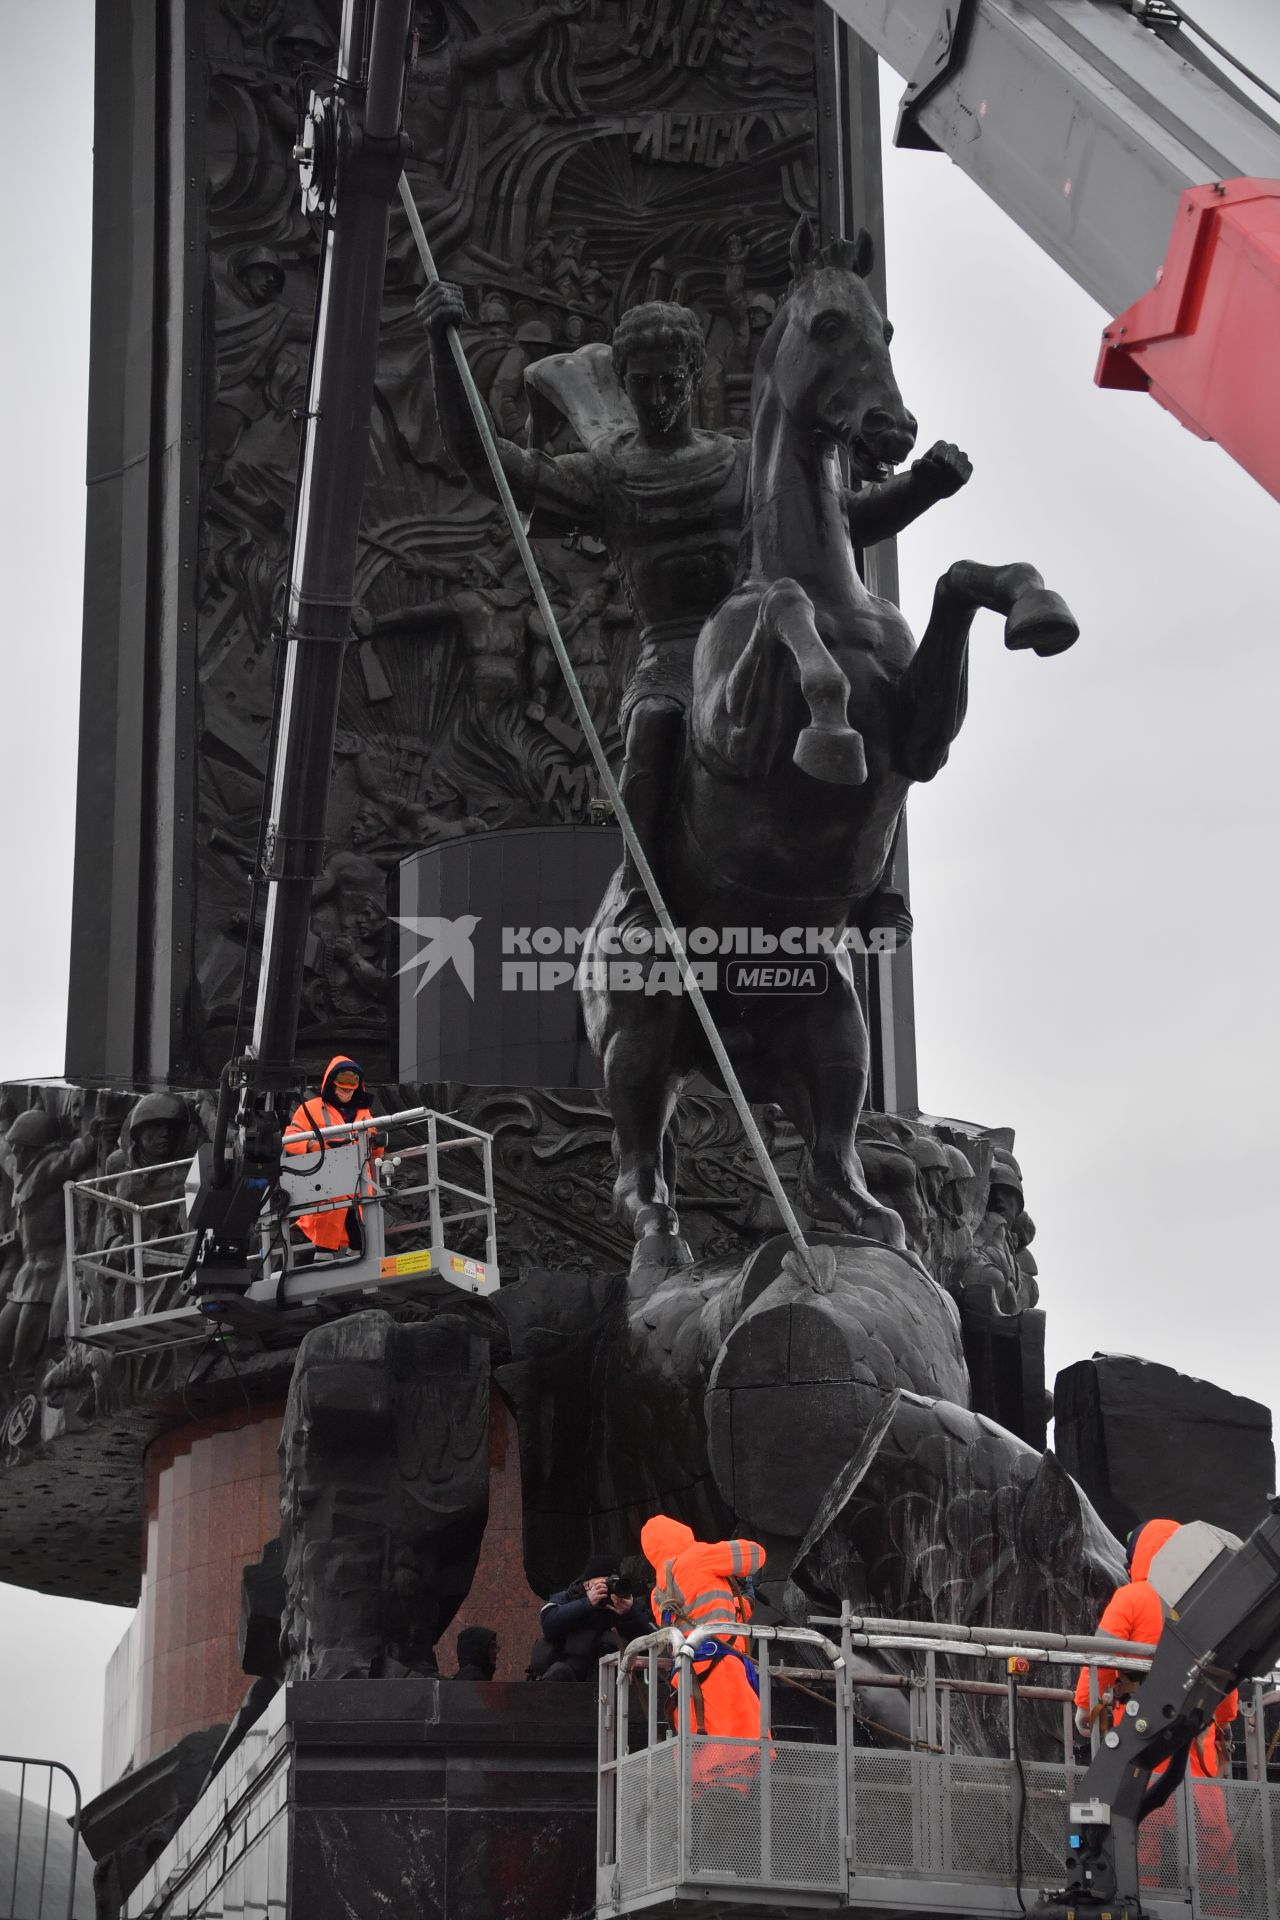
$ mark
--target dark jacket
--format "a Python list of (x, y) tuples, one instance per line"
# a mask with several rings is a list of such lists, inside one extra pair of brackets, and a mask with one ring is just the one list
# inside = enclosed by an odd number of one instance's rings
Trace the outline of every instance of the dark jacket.
[(540, 1611), (540, 1631), (553, 1660), (566, 1660), (579, 1670), (582, 1678), (592, 1678), (598, 1660), (634, 1639), (655, 1631), (647, 1605), (637, 1596), (628, 1612), (620, 1615), (607, 1604), (592, 1607), (580, 1579), (566, 1589), (553, 1595)]

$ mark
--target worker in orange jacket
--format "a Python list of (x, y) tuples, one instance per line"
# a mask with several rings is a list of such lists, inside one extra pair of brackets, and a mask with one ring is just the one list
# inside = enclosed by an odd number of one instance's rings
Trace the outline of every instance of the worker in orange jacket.
[[(1139, 1643), (1157, 1644), (1163, 1631), (1165, 1620), (1164, 1604), (1147, 1577), (1156, 1553), (1178, 1532), (1180, 1523), (1166, 1519), (1152, 1519), (1136, 1530), (1131, 1538), (1128, 1559), (1131, 1581), (1116, 1590), (1104, 1611), (1096, 1631)], [(1214, 1722), (1193, 1740), (1190, 1755), (1190, 1773), (1199, 1778), (1217, 1778), (1221, 1766), (1215, 1727), (1229, 1725), (1239, 1714), (1238, 1695), (1234, 1690), (1215, 1709)], [(1123, 1714), (1124, 1698), (1141, 1683), (1119, 1675), (1115, 1668), (1098, 1668), (1099, 1698), (1110, 1692), (1114, 1699), (1113, 1719), (1118, 1721)], [(1081, 1668), (1075, 1694), (1079, 1730), (1088, 1731), (1089, 1695), (1089, 1668)]]
[[(341, 1145), (344, 1137), (339, 1134), (322, 1141), (321, 1129), (372, 1119), (362, 1068), (350, 1057), (339, 1055), (331, 1059), (321, 1082), (319, 1094), (303, 1101), (295, 1111), (283, 1136), (286, 1155), (315, 1155), (318, 1168), (322, 1146)], [(361, 1211), (355, 1195), (335, 1196), (323, 1211), (301, 1216), (295, 1223), (315, 1247), (330, 1251), (362, 1247)], [(370, 1161), (362, 1182), (362, 1191), (367, 1195), (377, 1191), (371, 1164), (385, 1151), (380, 1145), (371, 1148)]]
[[(660, 1514), (650, 1519), (641, 1530), (641, 1549), (656, 1571), (651, 1603), (655, 1621), (692, 1633), (702, 1621), (750, 1621), (752, 1609), (742, 1584), (760, 1571), (766, 1559), (765, 1550), (752, 1540), (733, 1539), (715, 1543), (700, 1543), (687, 1525)], [(759, 1685), (746, 1638), (722, 1634), (704, 1639), (691, 1665), (691, 1716), (685, 1725), (710, 1737), (760, 1739)], [(675, 1683), (679, 1700), (684, 1694), (684, 1685), (678, 1673)]]
[[(1097, 1630), (1137, 1643), (1157, 1644), (1165, 1625), (1164, 1602), (1148, 1578), (1154, 1556), (1178, 1532), (1180, 1523), (1167, 1519), (1152, 1519), (1137, 1529), (1130, 1538), (1128, 1556), (1130, 1581), (1116, 1590), (1100, 1618)], [(1231, 1883), (1234, 1879), (1229, 1832), (1222, 1792), (1209, 1787), (1194, 1786), (1202, 1871)], [(1194, 1781), (1214, 1780), (1229, 1767), (1229, 1741), (1224, 1753), (1217, 1739), (1218, 1727), (1226, 1728), (1239, 1714), (1238, 1694), (1234, 1689), (1216, 1707), (1211, 1723), (1191, 1742), (1188, 1770)], [(1125, 1700), (1140, 1689), (1142, 1676), (1124, 1676), (1115, 1668), (1098, 1667), (1099, 1711), (1105, 1712), (1107, 1695), (1112, 1696), (1112, 1718), (1116, 1723), (1123, 1717)], [(1144, 1871), (1154, 1874), (1159, 1862), (1159, 1836), (1151, 1820), (1140, 1829), (1139, 1858)], [(1077, 1726), (1082, 1733), (1090, 1730), (1089, 1669), (1082, 1667), (1075, 1691)], [(1169, 1763), (1164, 1761), (1152, 1771), (1162, 1773)]]

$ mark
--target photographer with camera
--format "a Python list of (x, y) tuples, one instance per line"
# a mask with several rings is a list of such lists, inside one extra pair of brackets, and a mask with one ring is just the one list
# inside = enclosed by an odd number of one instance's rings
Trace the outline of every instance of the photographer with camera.
[(564, 1590), (553, 1595), (540, 1611), (541, 1637), (530, 1656), (529, 1677), (555, 1681), (594, 1680), (598, 1660), (632, 1640), (653, 1632), (653, 1622), (643, 1598), (637, 1597), (630, 1579), (621, 1572), (616, 1557), (607, 1554), (590, 1556), (579, 1578)]

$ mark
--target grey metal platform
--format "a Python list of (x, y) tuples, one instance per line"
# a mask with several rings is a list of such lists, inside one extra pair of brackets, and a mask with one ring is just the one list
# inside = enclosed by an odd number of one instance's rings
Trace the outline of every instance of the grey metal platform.
[[(938, 1648), (919, 1654), (928, 1627), (882, 1622), (897, 1631), (877, 1636), (866, 1621), (843, 1630), (844, 1655), (828, 1640), (829, 1666), (805, 1672), (805, 1684), (830, 1696), (831, 1738), (725, 1740), (667, 1729), (656, 1708), (663, 1664), (687, 1658), (688, 1643), (670, 1630), (604, 1664), (600, 1697), (601, 1785), (597, 1863), (597, 1913), (603, 1918), (660, 1907), (681, 1911), (834, 1910), (868, 1916), (1018, 1916), (1064, 1879), (1069, 1805), (1086, 1768), (1072, 1760), (1066, 1711), (1062, 1761), (983, 1757), (952, 1751), (949, 1695), (1007, 1693), (1005, 1677), (969, 1680), (938, 1671)], [(1187, 1782), (1142, 1828), (1144, 1904), (1155, 1920), (1280, 1920), (1280, 1788), (1261, 1777), (1260, 1688), (1255, 1690), (1249, 1759), (1259, 1778)], [(853, 1647), (909, 1650), (920, 1670), (905, 1677), (911, 1719), (902, 1752), (857, 1744), (859, 1698), (876, 1680), (848, 1672)], [(821, 1641), (812, 1630), (749, 1630), (760, 1667), (762, 1725), (770, 1725), (772, 1687), (802, 1670), (779, 1663), (799, 1644)], [(649, 1745), (627, 1751), (628, 1662), (648, 1674)], [(1052, 1652), (1027, 1635), (1021, 1645), (1037, 1661), (1074, 1669), (1082, 1657), (1061, 1639)], [(1002, 1666), (1010, 1646), (976, 1646), (969, 1653)], [(1067, 1709), (1067, 1690), (1040, 1686), (1033, 1698)], [(1121, 1663), (1141, 1668), (1148, 1649), (1133, 1649), (1128, 1661), (1116, 1642)], [(965, 1651), (943, 1642), (946, 1656)]]

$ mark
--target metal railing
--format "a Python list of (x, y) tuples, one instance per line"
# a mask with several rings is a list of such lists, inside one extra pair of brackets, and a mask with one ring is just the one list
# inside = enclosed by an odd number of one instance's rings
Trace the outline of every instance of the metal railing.
[[(63, 1763), (0, 1753), (0, 1875), (0, 1920), (75, 1920), (80, 1835), (81, 1793), (77, 1777)], [(70, 1818), (53, 1810), (55, 1775), (64, 1776), (71, 1789), (74, 1810)], [(15, 1806), (8, 1806), (10, 1780), (16, 1780)], [(29, 1798), (28, 1789), (33, 1779), (38, 1792)], [(43, 1800), (38, 1790), (43, 1782)]]
[[(465, 1291), (488, 1294), (499, 1286), (492, 1136), (450, 1116), (418, 1107), (299, 1135), (303, 1148), (285, 1154), (281, 1169), (282, 1208), (263, 1211), (253, 1281), (240, 1304), (239, 1316), (286, 1337), (323, 1302), (352, 1296), (350, 1303), (410, 1310), (442, 1282)], [(210, 1327), (186, 1272), (193, 1242), (185, 1210), (192, 1163), (179, 1161), (67, 1182), (64, 1189), (69, 1338), (125, 1354), (206, 1339)], [(325, 1249), (299, 1229), (303, 1217), (346, 1215), (352, 1207), (359, 1212), (358, 1244)], [(376, 1153), (383, 1136), (407, 1131), (409, 1140)], [(477, 1166), (477, 1176), (465, 1178), (466, 1159)], [(484, 1255), (466, 1250), (480, 1242)]]
[[(1041, 1891), (1065, 1881), (1069, 1805), (1088, 1764), (1075, 1758), (1074, 1683), (1078, 1667), (1087, 1666), (1096, 1703), (1099, 1666), (1141, 1675), (1150, 1666), (1151, 1647), (1109, 1637), (940, 1627), (846, 1615), (801, 1629), (708, 1622), (690, 1637), (666, 1628), (600, 1663), (597, 1912), (612, 1916), (660, 1903), (850, 1907), (887, 1914), (1018, 1915)], [(1265, 1777), (1267, 1696), (1260, 1682), (1245, 1694), (1245, 1779), (1190, 1780), (1140, 1830), (1144, 1902), (1154, 1919), (1279, 1920), (1280, 1786)], [(758, 1730), (752, 1739), (697, 1733), (685, 1711), (695, 1647), (714, 1635), (749, 1644), (758, 1675)], [(789, 1725), (783, 1689), (806, 1695), (808, 1726)], [(673, 1678), (679, 1725), (673, 1727), (662, 1703)], [(981, 1750), (974, 1752), (974, 1714), (983, 1716)], [(1008, 1672), (1009, 1660), (1029, 1662), (1030, 1674)], [(644, 1711), (631, 1711), (637, 1689)]]

